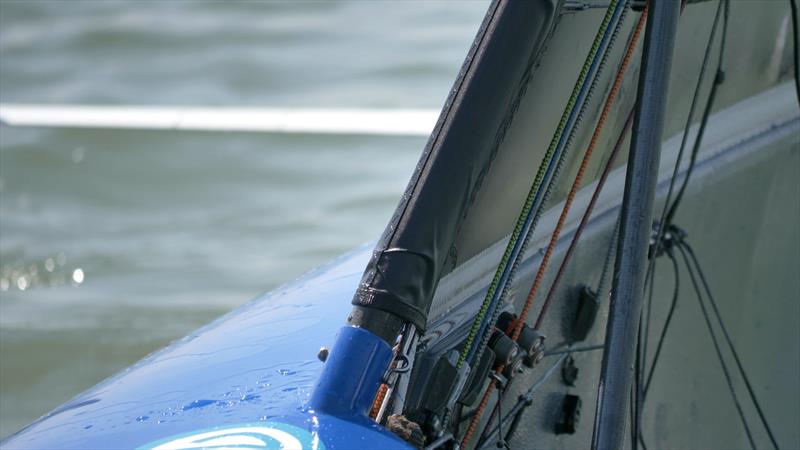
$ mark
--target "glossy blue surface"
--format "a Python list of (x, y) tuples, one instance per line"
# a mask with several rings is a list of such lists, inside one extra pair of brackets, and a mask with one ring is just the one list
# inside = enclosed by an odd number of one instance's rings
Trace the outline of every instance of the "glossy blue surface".
[[(261, 424), (270, 429), (271, 424), (283, 424), (305, 430), (327, 449), (348, 448), (408, 448), (405, 444), (373, 421), (355, 419), (348, 421), (309, 410), (307, 406), (311, 391), (323, 368), (316, 355), (321, 346), (331, 346), (351, 307), (349, 303), (372, 249), (369, 244), (303, 276), (297, 280), (260, 297), (145, 359), (78, 396), (3, 442), (2, 448), (52, 449), (71, 448), (101, 449), (124, 448), (153, 448), (155, 443), (182, 435), (235, 426)], [(244, 439), (257, 439), (257, 433), (249, 433)], [(272, 442), (264, 448), (275, 448), (276, 443)]]
[(388, 344), (369, 331), (351, 326), (342, 328), (327, 360), (324, 369), (314, 390), (309, 406), (316, 411), (343, 418), (366, 417), (373, 402), (383, 377), (392, 359), (392, 351)]

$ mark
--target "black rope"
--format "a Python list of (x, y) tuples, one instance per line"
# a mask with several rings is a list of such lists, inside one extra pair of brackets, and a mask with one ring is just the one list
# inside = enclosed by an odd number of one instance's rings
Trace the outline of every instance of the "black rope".
[[(655, 242), (657, 254), (663, 237), (668, 209), (672, 196), (675, 183), (686, 146), (690, 129), (698, 103), (700, 91), (705, 77), (706, 70), (709, 64), (711, 52), (716, 34), (720, 18), (724, 9), (722, 4), (727, 4), (729, 0), (720, 0), (716, 11), (702, 61), (696, 86), (694, 91), (681, 142), (669, 186), (668, 191), (661, 215), (658, 223), (661, 225), (657, 231), (657, 238)], [(655, 254), (651, 261), (649, 271), (652, 271), (653, 262), (655, 261)]]
[[(666, 230), (671, 222), (692, 172), (714, 101), (717, 89), (724, 79), (721, 68), (726, 40), (729, 15), (729, 0), (720, 0), (718, 4), (706, 46), (701, 66), (684, 129), (681, 142), (661, 215), (655, 233), (655, 238), (646, 275), (645, 287), (648, 291), (643, 347), (644, 356), (642, 360), (646, 365), (649, 340), (653, 303), (654, 280), (657, 256), (660, 256)], [(720, 43), (718, 63), (716, 76), (704, 108), (697, 135), (693, 146), (692, 153), (687, 173), (671, 207), (670, 203), (683, 156), (688, 140), (690, 128), (697, 108), (701, 90), (710, 58), (721, 16), (723, 20), (723, 29)], [(644, 384), (644, 393), (648, 390), (649, 382)], [(647, 378), (652, 378), (652, 368)]]
[[(646, 365), (652, 315), (655, 271), (657, 258), (661, 255), (665, 240), (665, 234), (672, 220), (692, 173), (708, 120), (712, 110), (718, 87), (724, 80), (724, 75), (721, 69), (726, 41), (729, 13), (729, 0), (720, 0), (712, 24), (684, 129), (681, 142), (661, 215), (655, 232), (655, 236), (647, 272), (645, 288), (648, 292), (642, 349), (641, 363)], [(704, 107), (686, 175), (673, 203), (670, 203), (683, 156), (688, 142), (689, 133), (698, 104), (701, 90), (710, 59), (719, 24), (722, 17), (722, 35), (720, 39), (716, 75)], [(640, 371), (640, 375), (648, 377), (643, 384), (640, 401), (643, 403), (646, 397), (671, 319), (676, 306), (679, 284), (677, 266), (674, 256), (670, 254), (675, 272), (676, 284), (670, 309), (659, 339), (649, 371)]]
[(496, 444), (497, 448), (507, 449), (511, 450), (508, 444), (504, 437), (502, 430), (502, 416), (503, 418), (501, 406), (503, 398), (503, 392), (498, 389), (498, 406), (497, 404), (498, 412), (498, 424), (497, 428), (498, 432), (498, 440)]
[(555, 355), (575, 353), (600, 350), (604, 349), (605, 345), (603, 344), (596, 344), (592, 345), (578, 347), (573, 347), (572, 345), (568, 345), (564, 350), (555, 349), (544, 353), (544, 357), (555, 356)]
[[(724, 82), (725, 75), (722, 69), (724, 57), (724, 53), (727, 34), (730, 8), (730, 4), (729, 0), (720, 0), (725, 4), (723, 20), (723, 29), (720, 43), (718, 61), (715, 78), (708, 96), (703, 114), (699, 126), (698, 133), (693, 146), (690, 162), (686, 175), (672, 205), (662, 223), (668, 226), (672, 223), (676, 212), (692, 174), (702, 141), (710, 114), (713, 107), (719, 86)], [(688, 133), (688, 127), (685, 131), (684, 136)], [(669, 204), (669, 197), (666, 203)]]
[(720, 347), (705, 305), (702, 294), (691, 266), (687, 254), (682, 245), (676, 246), (683, 258), (698, 300), (708, 330), (713, 344), (714, 349), (721, 366), (726, 382), (750, 444), (751, 448), (755, 449), (757, 448), (755, 444), (733, 384), (728, 368), (723, 358)]
[(615, 256), (616, 245), (619, 235), (620, 215), (619, 212), (609, 241), (600, 276), (595, 292), (601, 299), (607, 296), (609, 276), (613, 267), (613, 263)]
[(794, 48), (793, 54), (795, 74), (794, 81), (798, 102), (800, 105), (800, 47), (800, 32), (798, 22), (798, 13), (799, 15), (798, 9), (797, 0), (789, 0), (790, 4), (793, 29), (793, 50)]
[[(495, 433), (489, 427), (496, 413), (499, 421), (502, 416), (500, 413), (500, 406), (505, 392), (510, 389), (516, 377), (511, 377), (504, 386), (497, 385), (497, 388), (499, 395), (498, 401), (492, 410), (486, 423), (478, 439), (478, 446), (475, 448), (480, 448), (487, 439), (487, 433), (491, 434)], [(473, 414), (477, 413), (478, 409), (473, 410)], [(500, 431), (500, 423), (498, 423), (498, 431)], [(502, 433), (498, 436), (502, 441)]]
[(633, 450), (637, 450), (637, 438), (636, 440), (637, 433), (635, 417), (636, 416), (635, 411), (636, 400), (635, 397), (635, 387), (636, 386), (632, 385), (629, 398), (629, 409), (631, 410), (630, 419), (630, 436), (632, 448)]
[(690, 257), (700, 278), (705, 291), (729, 348), (752, 401), (765, 428), (773, 446), (777, 449), (779, 448), (778, 444), (752, 387), (752, 385), (746, 373), (743, 365), (725, 325), (704, 273), (692, 248), (687, 242), (683, 241), (678, 244), (684, 248)]
[(641, 427), (641, 422), (643, 402), (642, 390), (643, 344), (643, 322), (640, 318), (637, 336), (637, 345), (635, 357), (634, 372), (634, 377), (632, 385), (632, 392), (633, 406), (631, 410), (632, 434), (631, 438), (633, 450), (638, 450), (640, 443), (643, 450), (647, 450), (642, 434)]
[[(559, 357), (546, 371), (524, 394), (520, 395), (517, 402), (505, 417), (500, 416), (504, 424), (508, 420), (512, 420), (512, 425), (508, 431), (508, 437), (516, 430), (517, 417), (523, 413), (525, 409), (533, 403), (533, 393), (541, 387), (556, 371), (569, 354), (567, 353)], [(474, 448), (484, 450), (489, 448), (490, 441), (494, 438), (494, 430), (488, 435), (482, 437)]]
[(674, 287), (672, 301), (663, 327), (661, 331), (654, 355), (649, 371), (647, 373), (647, 379), (644, 385), (643, 395), (646, 399), (658, 361), (659, 361), (664, 342), (676, 308), (680, 287), (679, 267), (676, 259), (672, 251), (668, 250), (666, 253), (672, 263), (674, 275)]
[(649, 338), (652, 313), (653, 298), (654, 300), (655, 270), (657, 265), (656, 256), (654, 255), (650, 255), (653, 260), (651, 264), (652, 271), (646, 272), (645, 289), (648, 293), (646, 304), (646, 318), (643, 330), (644, 335), (643, 340), (643, 351), (642, 360), (643, 364), (646, 364), (647, 358), (647, 350), (649, 347)]

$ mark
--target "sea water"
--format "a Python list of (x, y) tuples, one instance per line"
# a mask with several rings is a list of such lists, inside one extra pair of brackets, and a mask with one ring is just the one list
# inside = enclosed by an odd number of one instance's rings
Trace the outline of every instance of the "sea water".
[[(353, 247), (378, 237), (397, 203), (426, 141), (422, 137), (330, 136), (324, 135), (0, 127), (0, 438), (6, 436), (80, 392), (162, 346), (244, 302)], [(292, 107), (441, 108), (475, 34), (488, 2), (213, 2), (166, 0), (144, 2), (1, 0), (0, 5), (0, 103)]]

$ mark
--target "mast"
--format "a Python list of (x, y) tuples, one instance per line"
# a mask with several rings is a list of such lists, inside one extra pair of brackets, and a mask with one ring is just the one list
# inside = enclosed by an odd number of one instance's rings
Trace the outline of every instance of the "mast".
[(644, 278), (647, 261), (655, 190), (658, 170), (670, 72), (677, 26), (681, 3), (675, 0), (650, 0), (650, 16), (646, 30), (632, 141), (627, 167), (625, 187), (620, 220), (620, 230), (605, 344), (606, 354), (602, 364), (592, 449), (611, 450), (622, 448), (631, 386), (632, 366), (643, 295)]

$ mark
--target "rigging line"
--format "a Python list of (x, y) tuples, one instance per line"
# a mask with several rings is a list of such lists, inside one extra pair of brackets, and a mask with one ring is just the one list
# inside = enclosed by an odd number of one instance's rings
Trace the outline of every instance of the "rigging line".
[(704, 272), (690, 244), (685, 241), (680, 241), (679, 245), (685, 249), (693, 262), (697, 272), (721, 329), (741, 376), (743, 379), (750, 397), (765, 428), (773, 446), (778, 450), (779, 447), (759, 402), (756, 396), (749, 378), (746, 373), (738, 353), (735, 348), (732, 340), (723, 321), (722, 317), (705, 276)]
[[(598, 142), (611, 108), (615, 101), (636, 47), (647, 16), (647, 7), (645, 7), (638, 20), (627, 49), (601, 113), (580, 167), (569, 193), (547, 250), (551, 253), (559, 234), (578, 189), (581, 183), (593, 151)], [(586, 225), (597, 200), (626, 135), (632, 124), (634, 107), (632, 109), (608, 160), (592, 197), (559, 268), (555, 278), (548, 292), (534, 327), (538, 329), (551, 302), (556, 288), (562, 277), (566, 266)], [(542, 267), (547, 265), (544, 258), (526, 302), (526, 306), (528, 310), (538, 288), (537, 281), (541, 283), (543, 272)], [(517, 322), (514, 333), (516, 338), (521, 330), (527, 312), (525, 307)], [(601, 284), (603, 279), (605, 275), (601, 275)], [(608, 270), (604, 267), (603, 274)]]
[(636, 409), (637, 402), (634, 387), (633, 385), (630, 393), (629, 406), (632, 412), (630, 416), (631, 426), (631, 436), (632, 447), (634, 450), (638, 449), (638, 445), (641, 445), (643, 450), (647, 450), (640, 427), (640, 423), (637, 424), (637, 419), (634, 418), (638, 416), (633, 413)]
[(674, 276), (674, 289), (671, 304), (668, 313), (661, 331), (654, 355), (653, 360), (647, 373), (647, 378), (644, 385), (643, 396), (645, 400), (650, 388), (657, 364), (659, 360), (665, 339), (675, 311), (680, 289), (680, 282), (679, 269), (677, 260), (672, 252), (668, 250), (667, 255), (672, 263)]
[(646, 365), (647, 357), (647, 350), (649, 346), (649, 340), (650, 328), (654, 295), (655, 276), (657, 265), (656, 257), (655, 256), (652, 265), (653, 270), (646, 273), (645, 278), (645, 285), (644, 290), (648, 292), (646, 302), (646, 318), (643, 330), (644, 335), (643, 340), (643, 351), (642, 360)]
[(689, 165), (681, 186), (665, 218), (662, 217), (665, 230), (673, 221), (676, 212), (692, 174), (710, 115), (713, 107), (719, 86), (724, 82), (724, 73), (722, 69), (724, 53), (728, 27), (730, 5), (729, 0), (725, 0), (725, 7), (723, 19), (723, 29), (720, 44), (718, 61), (715, 78), (710, 90), (699, 126), (697, 135), (694, 142)]
[[(544, 352), (544, 357), (548, 357), (564, 355), (569, 355), (575, 353), (591, 352), (592, 351), (603, 350), (606, 346), (602, 343), (599, 344), (589, 345), (579, 347), (575, 347), (571, 345), (567, 345), (566, 348), (559, 349), (562, 345), (557, 346), (552, 350)], [(464, 416), (461, 420), (465, 420), (474, 416), (477, 411), (477, 408)], [(489, 421), (486, 423), (490, 423), (494, 416), (498, 411), (496, 408), (489, 417)], [(509, 381), (509, 383), (504, 392), (509, 390), (512, 383), (513, 383), (513, 379)], [(484, 442), (484, 436), (482, 435), (478, 442)]]
[(724, 360), (721, 350), (704, 302), (702, 296), (701, 291), (697, 282), (694, 272), (691, 267), (687, 253), (682, 245), (675, 246), (681, 254), (688, 272), (704, 318), (718, 360), (721, 366), (728, 388), (750, 444), (751, 448), (757, 449), (733, 384), (727, 365)]
[(635, 414), (634, 415), (635, 408), (634, 389), (632, 388), (629, 393), (629, 404), (628, 406), (632, 413), (629, 418), (630, 420), (630, 435), (631, 445), (633, 450), (637, 450), (637, 443), (635, 439), (635, 428), (636, 430), (634, 418)]
[(591, 351), (600, 350), (604, 349), (605, 345), (603, 344), (594, 344), (596, 345), (591, 345), (579, 347), (572, 347), (570, 346), (565, 349), (561, 350), (554, 350), (544, 353), (544, 357), (546, 357), (564, 354), (578, 353)]
[[(724, 73), (722, 69), (730, 7), (729, 0), (723, 0), (725, 4), (722, 35), (720, 43), (716, 77), (711, 88), (692, 151), (690, 163), (680, 189), (663, 223), (671, 224), (692, 174), (709, 116), (714, 103), (718, 87), (724, 80)], [(699, 263), (690, 245), (682, 240), (677, 243), (687, 250), (693, 261), (700, 276), (710, 302), (732, 354), (762, 423), (766, 430), (772, 444), (775, 448), (779, 448), (776, 440), (754, 391), (725, 325)], [(791, 0), (793, 25), (795, 34), (795, 58), (797, 58), (797, 47), (796, 0)], [(798, 65), (795, 59), (796, 76), (795, 80), (799, 102), (800, 100), (800, 83), (797, 72)], [(650, 376), (652, 378), (652, 368)]]
[[(598, 181), (592, 197), (577, 228), (554, 279), (551, 285), (541, 311), (535, 323), (534, 328), (538, 329), (542, 324), (544, 314), (541, 312), (546, 311), (546, 305), (549, 305), (563, 276), (566, 267), (571, 259), (575, 249), (592, 213), (610, 172), (626, 138), (631, 129), (634, 116), (635, 107), (632, 107), (629, 113), (624, 126), (618, 136), (617, 140)], [(618, 235), (618, 228), (614, 234)]]
[[(559, 160), (555, 167), (557, 173), (563, 157), (563, 144), (564, 131), (569, 129), (576, 118), (575, 104), (582, 104), (578, 116), (582, 116), (587, 101), (596, 84), (592, 83), (587, 94), (587, 78), (595, 79), (602, 67), (607, 56), (607, 51), (599, 61), (597, 55), (598, 51), (604, 48), (609, 36), (609, 24), (619, 21), (626, 11), (625, 4), (627, 0), (614, 0), (605, 16), (580, 75), (560, 122), (537, 174), (515, 228), (495, 277), (502, 271), (498, 284), (493, 280), (482, 307), (470, 331), (465, 348), (469, 348), (469, 352), (464, 352), (460, 355), (457, 367), (461, 367), (467, 356), (470, 363), (479, 358), (489, 339), (489, 326), (496, 320), (499, 313), (497, 306), (507, 296), (517, 269), (539, 217), (547, 195), (537, 204), (540, 199), (541, 187), (544, 180), (550, 177), (554, 158)], [(479, 345), (475, 346), (473, 341), (476, 336), (482, 337)], [(614, 39), (619, 28), (615, 27), (610, 39)], [(491, 320), (485, 320), (486, 312), (491, 312)], [(508, 250), (511, 246), (513, 240), (514, 245), (509, 255)], [(508, 262), (510, 257), (512, 263), (509, 270)], [(497, 287), (502, 287), (498, 297)], [(524, 237), (520, 243), (519, 236)], [(546, 169), (543, 161), (547, 161)]]
[[(639, 345), (641, 345), (641, 360), (642, 364), (646, 365), (647, 357), (647, 351), (649, 344), (649, 337), (655, 287), (655, 276), (657, 264), (657, 258), (654, 254), (652, 264), (647, 267), (653, 269), (646, 272), (643, 293), (647, 291), (647, 296), (646, 301), (640, 316), (640, 321), (645, 315), (645, 322), (642, 327), (643, 339), (639, 341), (641, 335), (637, 335), (637, 357), (639, 350)], [(639, 392), (642, 404), (644, 401), (644, 392)], [(641, 376), (643, 377), (646, 372), (642, 371)], [(639, 388), (643, 385), (640, 383)], [(637, 380), (641, 382), (643, 380)]]
[(502, 392), (499, 388), (497, 391), (498, 395), (497, 407), (498, 411), (498, 422), (497, 429), (498, 437), (497, 448), (507, 448), (507, 445), (503, 437), (502, 426), (503, 418), (501, 410), (502, 398)]
[[(565, 223), (575, 197), (581, 184), (593, 152), (595, 146), (591, 145), (586, 150), (578, 171), (566, 199), (557, 223), (552, 233), (546, 250), (541, 261), (533, 284), (529, 292), (519, 316), (514, 323), (513, 340), (518, 340), (525, 322), (542, 281), (550, 259), (560, 236), (561, 231)], [(565, 147), (556, 167), (556, 172), (548, 185), (542, 200), (541, 206), (545, 205), (555, 185), (556, 181), (577, 128), (577, 123), (569, 134)], [(595, 130), (604, 126), (611, 105), (615, 101), (619, 86), (617, 80), (622, 78), (624, 70), (619, 70), (613, 87), (617, 87), (617, 91), (610, 92), (603, 109), (601, 117)], [(615, 39), (622, 27), (626, 11), (623, 3), (623, 13), (615, 28), (608, 46), (603, 56), (603, 65), (611, 53)], [(580, 117), (584, 114), (589, 102), (591, 94), (598, 82), (601, 68), (592, 81), (590, 93), (580, 111)], [(626, 51), (626, 57), (619, 69), (626, 69), (630, 58), (630, 53)], [(543, 207), (537, 211), (537, 217), (542, 214)], [(593, 134), (595, 142), (599, 132)], [(632, 45), (628, 47), (636, 47)]]
[[(543, 159), (530, 190), (527, 198), (500, 263), (488, 290), (482, 306), (475, 320), (468, 336), (465, 348), (470, 348), (481, 326), (481, 321), (489, 308), (490, 303), (494, 298), (498, 286), (502, 278), (507, 275), (506, 270), (508, 262), (517, 248), (518, 240), (530, 211), (535, 193), (538, 189), (547, 167), (546, 162), (552, 159), (555, 148), (555, 144), (563, 131), (570, 111), (573, 107), (599, 48), (602, 37), (607, 30), (608, 24), (612, 15), (612, 9), (609, 8), (598, 32), (570, 97), (552, 141)], [(456, 367), (460, 368), (465, 361), (465, 352), (462, 352)]]
[[(499, 312), (496, 307), (498, 301), (497, 290), (498, 286), (506, 286), (509, 276), (513, 276), (519, 263), (519, 257), (523, 255), (533, 228), (531, 210), (535, 196), (540, 189), (545, 170), (552, 164), (556, 143), (563, 132), (569, 117), (573, 114), (576, 100), (584, 91), (587, 77), (594, 71), (597, 63), (597, 53), (604, 44), (608, 35), (608, 27), (613, 18), (618, 18), (618, 13), (624, 11), (624, 3), (628, 0), (621, 0), (623, 7), (619, 7), (619, 0), (612, 0), (613, 8), (609, 7), (590, 49), (558, 126), (540, 166), (508, 243), (505, 251), (479, 311), (475, 318), (464, 346), (465, 351), (461, 352), (456, 367), (460, 370), (469, 355), (470, 362), (475, 359), (475, 350), (482, 352), (488, 342), (488, 323), (484, 320), (487, 312), (491, 311), (491, 316), (495, 321)], [(481, 341), (478, 347), (474, 347), (474, 341), (477, 336), (481, 336)], [(511, 272), (508, 271), (508, 260), (512, 261)], [(485, 331), (482, 335), (478, 331)], [(518, 241), (523, 236), (522, 242)]]
[[(659, 225), (656, 234), (654, 256), (659, 253), (665, 227), (663, 225), (672, 196), (675, 183), (686, 146), (690, 129), (697, 105), (699, 95), (708, 65), (715, 35), (723, 9), (723, 3), (728, 0), (719, 0), (717, 8), (709, 35), (700, 69), (696, 86), (694, 91), (681, 142), (663, 208), (658, 223)], [(648, 273), (653, 271), (656, 257), (650, 259), (648, 267)], [(685, 2), (684, 2), (681, 8), (682, 13)]]
[[(574, 347), (570, 345), (563, 349), (559, 349), (560, 346), (556, 346), (553, 350), (544, 352), (544, 357), (547, 357), (569, 355), (575, 353), (591, 352), (592, 351), (603, 350), (606, 346), (602, 343), (599, 344), (589, 345), (578, 347)], [(474, 416), (477, 410), (477, 408), (460, 419), (465, 420)], [(493, 411), (489, 421), (490, 423), (493, 418), (496, 411)], [(484, 442), (484, 437), (482, 436), (479, 441)], [(506, 389), (508, 390), (513, 379)]]
[(613, 261), (615, 257), (615, 252), (616, 244), (619, 233), (619, 227), (620, 223), (619, 218), (619, 214), (617, 214), (617, 218), (608, 245), (606, 254), (601, 272), (595, 292), (597, 293), (598, 297), (602, 298), (608, 290), (608, 284), (610, 280), (611, 267), (613, 266)]
[[(652, 253), (645, 276), (644, 286), (644, 290), (648, 291), (648, 295), (645, 306), (647, 313), (644, 328), (644, 334), (642, 354), (642, 362), (646, 364), (649, 345), (649, 339), (654, 293), (654, 276), (657, 263), (657, 256), (660, 248), (661, 226), (656, 229), (655, 246), (651, 249)], [(682, 153), (686, 143), (686, 138), (688, 131), (688, 127), (694, 114), (695, 102), (693, 98), (685, 131), (682, 140), (679, 155), (678, 153), (675, 171), (682, 158)], [(700, 77), (694, 95), (696, 97), (700, 87), (705, 67), (701, 67)], [(680, 15), (681, 17), (688, 0), (681, 0)], [(713, 42), (713, 36), (718, 18), (719, 17), (715, 17), (714, 25), (709, 38)], [(665, 208), (668, 203), (669, 196), (673, 188), (674, 172), (673, 177), (670, 182), (669, 192)], [(706, 58), (710, 47), (711, 42), (709, 42), (706, 52)], [(663, 222), (663, 210), (661, 220), (658, 224)], [(705, 66), (705, 59), (703, 63)]]
[[(640, 407), (641, 407), (641, 365), (642, 332), (643, 322), (640, 317), (636, 341), (636, 345), (633, 382), (631, 386), (632, 405), (630, 418), (631, 422), (631, 440), (633, 450), (638, 450), (639, 444), (641, 417)], [(646, 450), (646, 446), (643, 445), (644, 450)], [(643, 314), (640, 311), (640, 316)]]
[[(520, 395), (517, 402), (503, 419), (503, 423), (523, 412), (525, 408), (531, 404), (533, 393), (537, 391), (556, 371), (569, 354), (562, 354), (545, 372), (524, 394)], [(495, 432), (493, 430), (489, 435), (482, 439), (475, 448), (483, 450), (487, 448), (486, 444), (492, 440)], [(513, 432), (515, 428), (510, 428), (509, 433)], [(464, 449), (467, 448), (463, 446), (460, 448)]]
[[(643, 361), (646, 365), (649, 345), (650, 330), (653, 305), (654, 280), (657, 261), (666, 231), (673, 218), (691, 175), (713, 105), (719, 85), (723, 82), (724, 76), (722, 71), (728, 26), (730, 5), (729, 0), (719, 0), (712, 27), (710, 32), (697, 82), (691, 103), (668, 191), (658, 226), (646, 277), (646, 288), (650, 287), (646, 305), (646, 317), (644, 329)], [(681, 186), (670, 207), (670, 201), (679, 169), (688, 140), (690, 127), (698, 104), (699, 96), (712, 50), (721, 14), (722, 16), (722, 35), (720, 39), (716, 73), (701, 118), (697, 135), (694, 142), (688, 169)], [(645, 393), (648, 387), (645, 383)], [(651, 373), (648, 378), (652, 377)]]
[[(558, 273), (549, 293), (547, 297), (552, 297), (553, 292), (563, 274), (566, 264), (569, 260), (586, 225), (609, 174), (625, 140), (625, 138), (630, 130), (633, 122), (635, 107), (633, 107), (629, 113), (625, 123), (618, 137), (611, 154), (608, 159), (588, 206), (576, 231), (570, 246), (563, 260)], [(605, 346), (601, 344), (595, 348), (569, 350), (562, 352), (554, 352), (550, 355), (591, 350), (602, 348)], [(635, 31), (631, 41), (634, 45), (629, 45), (629, 52), (635, 46), (635, 43), (638, 39), (638, 32)], [(481, 404), (488, 403), (488, 400), (490, 387), (484, 394)], [(540, 314), (534, 328), (539, 328), (543, 316)], [(640, 24), (637, 24), (636, 30), (641, 31), (641, 25), (645, 22), (640, 16)], [(490, 416), (490, 421), (497, 411), (495, 408)], [(486, 405), (482, 407), (479, 408), (481, 414)], [(646, 16), (646, 8), (641, 15)]]
[(644, 313), (640, 313), (640, 336), (637, 340), (637, 345), (642, 350), (637, 352), (636, 371), (637, 375), (635, 387), (636, 387), (637, 413), (637, 438), (643, 450), (647, 450), (647, 446), (645, 442), (641, 424), (644, 411), (645, 398), (644, 393), (644, 380), (646, 365), (646, 349), (644, 346), (647, 342), (647, 336), (644, 334), (645, 330), (642, 323), (641, 316)]
[[(633, 386), (634, 391), (635, 409), (636, 413), (635, 420), (636, 431), (634, 437), (634, 448), (637, 448), (639, 443), (643, 450), (647, 450), (647, 446), (644, 440), (641, 423), (643, 413), (644, 403), (643, 383), (644, 379), (644, 369), (646, 358), (645, 346), (647, 341), (643, 321), (640, 319), (644, 311), (640, 312), (639, 329), (637, 335), (637, 343), (635, 367), (635, 380)], [(650, 286), (654, 285), (654, 277), (653, 282)]]
[(644, 309), (640, 315), (640, 329), (637, 338), (637, 376), (636, 381), (637, 407), (638, 433), (637, 437), (644, 450), (648, 450), (647, 449), (641, 429), (641, 418), (643, 414), (644, 404), (646, 397), (646, 385), (643, 380), (646, 373), (645, 367), (647, 360), (647, 351), (649, 343), (649, 335), (652, 312), (652, 307), (654, 295), (656, 261), (653, 265), (653, 271), (646, 273), (644, 290), (648, 290), (646, 322), (642, 324), (641, 316), (644, 316)]
[[(552, 166), (548, 166), (548, 171), (545, 176), (548, 187), (552, 186), (557, 180), (566, 156), (572, 145), (576, 132), (580, 127), (589, 104), (592, 100), (593, 94), (599, 80), (600, 76), (604, 69), (608, 58), (613, 50), (616, 39), (622, 28), (627, 12), (625, 5), (625, 0), (621, 4), (621, 13), (616, 19), (616, 24), (610, 36), (606, 47), (602, 57), (600, 58), (598, 66), (592, 77), (592, 81), (585, 95), (580, 102), (580, 107), (577, 111), (573, 109), (570, 115), (570, 121), (566, 130), (570, 131), (566, 134), (562, 134), (558, 142), (556, 153), (558, 155), (557, 164), (551, 173)], [(541, 188), (537, 193), (537, 197), (534, 203), (536, 211), (541, 213), (543, 206), (547, 204), (551, 192), (546, 190), (540, 198)]]
[(592, 441), (592, 449), (613, 449), (622, 447), (628, 412), (625, 397), (630, 395), (631, 377), (630, 369), (635, 351), (633, 339), (639, 322), (652, 217), (663, 131), (668, 87), (680, 6), (678, 2), (658, 1), (651, 3), (638, 86), (638, 102), (622, 203), (620, 232), (606, 335), (607, 351), (604, 355), (597, 392), (598, 397)]
[[(512, 338), (518, 340), (523, 325), (532, 305), (533, 300), (551, 256), (570, 208), (581, 182), (599, 134), (596, 128), (592, 141), (585, 154), (575, 181), (562, 209), (561, 215), (554, 231), (547, 249), (541, 262), (532, 288), (527, 298), (519, 317), (514, 323)], [(608, 44), (600, 61), (600, 65), (591, 82), (588, 93), (580, 108), (575, 126), (571, 128), (565, 145), (560, 155), (553, 175), (548, 184), (541, 202), (535, 213), (534, 224), (524, 238), (524, 245), (526, 245), (542, 213), (541, 206), (545, 204), (553, 189), (578, 125), (587, 108), (592, 94), (599, 80), (599, 76), (612, 50), (616, 37), (621, 30), (626, 13), (625, 2), (619, 5), (622, 10)], [(646, 16), (646, 10), (640, 18), (617, 73), (613, 86), (602, 112), (598, 126), (602, 129), (613, 101), (616, 97), (622, 79), (629, 62)], [(486, 406), (492, 389), (495, 383), (492, 381), (484, 394), (479, 407), (468, 428), (462, 443), (462, 447), (468, 443), (472, 436)], [(478, 358), (485, 347), (488, 340), (489, 333), (485, 333), (479, 349)], [(489, 423), (498, 411), (499, 403), (492, 411), (489, 417)], [(492, 320), (494, 322), (499, 310), (495, 310)], [(628, 123), (621, 134), (624, 136)], [(508, 283), (504, 288), (503, 293), (509, 287)], [(619, 143), (615, 148), (615, 155), (618, 150)], [(632, 122), (632, 112), (628, 122)], [(502, 371), (503, 366), (498, 371)]]
[(798, 13), (799, 15), (798, 9), (797, 0), (789, 0), (790, 6), (790, 11), (793, 28), (793, 55), (795, 74), (794, 81), (798, 102), (800, 105), (800, 32), (798, 22)]
[[(493, 377), (483, 396), (479, 405), (476, 409), (463, 438), (461, 442), (461, 448), (466, 448), (474, 433), (476, 431), (477, 425), (488, 403), (492, 390), (497, 383)], [(496, 409), (495, 409), (489, 417), (489, 421), (486, 423), (490, 423)], [(479, 445), (480, 447), (480, 442), (483, 438), (483, 432), (479, 439)], [(485, 427), (484, 432), (488, 429)]]
[(640, 444), (643, 450), (648, 450), (642, 434), (640, 424), (640, 416), (634, 413), (637, 409), (636, 405), (640, 403), (637, 397), (635, 386), (639, 381), (634, 381), (630, 394), (630, 404), (629, 406), (632, 412), (630, 416), (631, 428), (631, 434), (632, 450), (637, 450)]
[[(602, 71), (613, 48), (616, 38), (621, 30), (627, 10), (624, 1), (616, 6), (622, 10), (600, 60), (597, 70), (593, 75), (588, 91), (582, 101), (576, 117), (574, 108), (570, 114), (570, 121), (575, 116), (574, 122), (568, 133), (566, 142), (562, 133), (557, 147), (558, 161), (546, 187), (544, 194), (536, 205), (533, 224), (524, 237), (523, 246), (527, 246), (529, 240), (543, 211), (543, 207), (551, 194), (572, 141), (590, 101), (599, 80), (599, 75)], [(467, 431), (464, 442), (468, 442), (475, 429), (488, 402), (490, 391), (495, 383), (491, 383), (489, 389), (485, 392), (480, 406)], [(524, 319), (529, 312), (531, 300), (527, 300), (526, 305), (521, 314), (522, 322), (517, 322), (511, 337), (517, 341), (521, 330), (520, 323), (524, 323)], [(489, 336), (488, 332), (484, 332), (482, 341), (478, 349), (478, 359), (486, 346)], [(540, 270), (547, 265), (552, 249), (550, 247), (540, 266)], [(495, 309), (491, 320), (482, 326), (486, 327), (496, 320), (499, 310)], [(501, 299), (506, 297), (507, 292), (510, 287), (510, 281), (504, 287), (501, 295)], [(489, 422), (499, 409), (497, 404), (489, 417)], [(519, 258), (515, 260), (512, 270), (514, 272), (521, 258), (521, 253)], [(542, 191), (537, 191), (535, 200), (539, 200), (539, 195)], [(563, 225), (563, 218), (557, 232)], [(548, 173), (552, 165), (552, 160), (548, 168)], [(570, 195), (574, 197), (574, 192)]]

